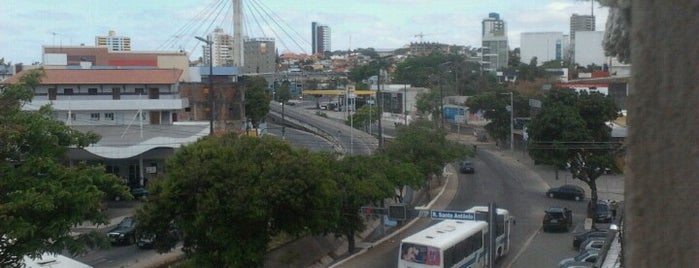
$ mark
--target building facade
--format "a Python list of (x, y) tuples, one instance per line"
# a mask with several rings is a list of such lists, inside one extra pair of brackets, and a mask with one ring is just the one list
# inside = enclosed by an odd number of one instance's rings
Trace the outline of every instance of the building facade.
[(42, 59), (42, 67), (49, 69), (83, 68), (91, 66), (100, 66), (100, 68), (114, 68), (118, 67), (164, 69), (178, 69), (183, 71), (180, 81), (187, 81), (189, 76), (189, 59), (187, 53), (183, 51), (167, 52), (144, 52), (122, 51), (111, 51), (107, 47), (73, 46), (43, 46)]
[[(79, 131), (97, 133), (102, 137), (97, 143), (84, 148), (70, 148), (68, 155), (70, 164), (81, 162), (104, 165), (106, 171), (122, 178), (130, 187), (140, 187), (146, 185), (147, 181), (162, 173), (165, 159), (173, 154), (175, 149), (185, 144), (191, 143), (209, 134), (209, 125), (205, 122), (179, 122), (177, 113), (190, 107), (188, 99), (180, 97), (180, 78), (183, 70), (173, 69), (43, 69), (44, 74), (39, 85), (32, 88), (34, 95), (32, 101), (24, 105), (23, 109), (30, 111), (36, 110), (45, 105), (52, 105), (54, 118)], [(20, 73), (4, 82), (8, 84), (15, 83), (27, 70)]]
[(608, 59), (605, 55), (604, 49), (602, 44), (604, 37), (604, 31), (581, 31), (576, 34), (574, 57), (574, 62), (581, 66), (585, 66), (593, 64), (598, 66), (602, 66), (607, 63)]
[(562, 32), (526, 32), (521, 34), (520, 58), (522, 63), (529, 64), (532, 59), (536, 57), (538, 66), (541, 66), (544, 62), (553, 61), (559, 61), (563, 60), (565, 48), (564, 36)]
[(572, 14), (570, 20), (570, 58), (569, 60), (574, 63), (575, 55), (575, 48), (576, 32), (589, 31), (595, 31), (595, 19), (594, 15), (586, 15)]
[(508, 63), (509, 50), (506, 25), (505, 21), (501, 19), (498, 13), (490, 13), (488, 18), (484, 19), (482, 22), (482, 47), (483, 49), (482, 58), (484, 69), (489, 71), (494, 72), (503, 67), (506, 67)]
[(327, 51), (331, 51), (331, 31), (330, 27), (326, 25), (322, 25), (316, 22), (312, 22), (312, 54), (315, 55), (319, 54), (323, 54)]
[(274, 38), (252, 38), (245, 40), (244, 44), (245, 60), (246, 58), (245, 65), (243, 69), (245, 73), (273, 73), (277, 70), (275, 40)]
[(107, 47), (110, 51), (131, 51), (131, 38), (126, 36), (117, 36), (115, 31), (109, 31), (107, 36), (99, 36), (95, 37), (95, 46), (103, 46)]
[[(235, 52), (234, 49), (234, 43), (233, 36), (224, 32), (222, 28), (216, 28), (212, 33), (207, 36), (207, 39), (212, 41), (213, 49), (210, 50), (208, 43), (202, 46), (202, 62), (208, 67), (210, 59), (213, 60), (213, 66), (233, 66), (234, 62), (233, 56)], [(211, 52), (214, 54), (212, 58), (209, 54)]]

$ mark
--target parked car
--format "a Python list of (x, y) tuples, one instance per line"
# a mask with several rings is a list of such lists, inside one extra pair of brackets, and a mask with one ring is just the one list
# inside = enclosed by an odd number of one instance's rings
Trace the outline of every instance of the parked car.
[(146, 200), (149, 194), (149, 192), (146, 188), (142, 188), (133, 188), (130, 192), (134, 199), (137, 200)]
[(554, 229), (561, 230), (568, 232), (572, 225), (572, 210), (564, 207), (550, 207), (545, 210), (545, 214), (542, 221), (543, 225), (543, 231), (546, 232), (550, 231)]
[(592, 237), (606, 237), (609, 231), (608, 229), (591, 229), (591, 230), (581, 233), (575, 234), (573, 240), (573, 247), (577, 250), (584, 241)]
[(580, 253), (574, 257), (564, 259), (559, 262), (559, 266), (560, 268), (571, 267), (568, 265), (574, 262), (586, 262), (594, 264), (596, 262), (598, 255), (599, 257), (600, 250), (596, 249), (589, 249), (585, 251), (581, 253)]
[(564, 266), (561, 267), (568, 268), (589, 268), (594, 267), (594, 264), (596, 263), (586, 262), (581, 262), (574, 261), (566, 263)]
[(108, 236), (110, 243), (115, 244), (125, 245), (134, 244), (136, 240), (136, 222), (135, 218), (131, 217), (125, 217), (119, 224), (108, 232)]
[(582, 242), (579, 248), (579, 251), (582, 252), (588, 249), (594, 248), (595, 249), (600, 249), (605, 246), (606, 241), (606, 237), (591, 237), (586, 240)]
[(572, 199), (578, 201), (584, 199), (585, 195), (585, 191), (582, 187), (575, 185), (567, 184), (558, 187), (554, 187), (549, 189), (546, 193), (547, 196), (551, 198)]
[(468, 160), (463, 160), (465, 161), (461, 161), (460, 166), (460, 172), (470, 174), (475, 173), (475, 170), (472, 162)]
[(602, 200), (598, 200), (597, 203), (595, 211), (595, 221), (599, 223), (611, 223), (613, 218), (613, 216), (610, 205), (607, 201)]
[[(151, 233), (138, 233), (138, 239), (136, 243), (138, 248), (143, 249), (153, 248), (155, 244), (156, 240), (156, 235)], [(174, 242), (180, 241), (181, 237), (179, 229), (173, 224), (171, 224), (168, 230), (168, 233), (166, 239), (170, 239)]]

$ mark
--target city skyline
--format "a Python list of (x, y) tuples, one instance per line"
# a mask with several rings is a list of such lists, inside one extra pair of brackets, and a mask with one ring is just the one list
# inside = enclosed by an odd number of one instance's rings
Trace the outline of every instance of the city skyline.
[[(568, 34), (571, 14), (589, 15), (591, 10), (590, 1), (555, 0), (499, 1), (493, 4), (489, 1), (425, 0), (357, 0), (348, 5), (342, 2), (313, 0), (298, 4), (281, 0), (244, 0), (244, 11), (254, 11), (256, 7), (265, 7), (271, 14), (269, 18), (255, 18), (248, 13), (245, 22), (246, 35), (250, 37), (275, 37), (280, 53), (290, 52), (311, 54), (310, 22), (317, 21), (332, 28), (332, 50), (343, 50), (361, 48), (373, 48), (380, 50), (400, 48), (412, 42), (428, 42), (477, 47), (481, 46), (481, 22), (492, 12), (498, 13), (507, 24), (509, 47), (513, 49), (520, 46), (520, 33), (558, 31)], [(41, 61), (42, 46), (94, 46), (95, 36), (105, 36), (109, 31), (131, 38), (132, 51), (187, 51), (192, 61), (201, 55), (201, 44), (193, 36), (205, 36), (216, 27), (221, 27), (231, 34), (231, 19), (221, 19), (208, 21), (206, 26), (183, 32), (181, 30), (206, 20), (199, 17), (206, 9), (215, 8), (217, 3), (231, 0), (138, 1), (127, 0), (116, 2), (109, 1), (81, 0), (62, 2), (60, 8), (55, 8), (55, 1), (43, 0), (31, 1), (7, 0), (0, 16), (0, 55), (6, 62), (30, 64)], [(598, 31), (604, 30), (607, 16), (607, 8), (602, 8), (595, 2), (594, 11)], [(231, 11), (218, 12), (220, 18), (233, 16)], [(287, 28), (274, 30), (274, 25)]]

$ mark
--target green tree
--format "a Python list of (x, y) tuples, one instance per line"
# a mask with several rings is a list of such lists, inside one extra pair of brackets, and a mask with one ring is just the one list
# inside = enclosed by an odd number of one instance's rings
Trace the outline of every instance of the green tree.
[(263, 263), (272, 237), (283, 231), (294, 236), (310, 233), (320, 233), (330, 230), (339, 217), (335, 183), (327, 178), (333, 176), (334, 156), (326, 153), (312, 153), (306, 150), (292, 148), (289, 144), (271, 137), (255, 138), (245, 136), (239, 137), (231, 134), (221, 137), (209, 137), (180, 149), (166, 164), (168, 172), (163, 179), (152, 184), (152, 197), (137, 214), (140, 228), (144, 231), (156, 234), (156, 246), (159, 251), (168, 251), (174, 244), (165, 233), (171, 223), (177, 226), (182, 233), (183, 249), (191, 261), (202, 267), (260, 267)]
[[(511, 115), (507, 108), (511, 103), (509, 92), (494, 92), (490, 91), (472, 97), (467, 100), (467, 104), (471, 112), (482, 111), (485, 119), (490, 120), (484, 127), (490, 136), (502, 144), (509, 141), (510, 133)], [(529, 113), (529, 107), (528, 100), (525, 99), (516, 92), (513, 92), (514, 104), (514, 117), (528, 117)]]
[(378, 108), (374, 106), (373, 107), (369, 105), (364, 105), (356, 110), (356, 112), (352, 114), (351, 122), (349, 119), (345, 123), (348, 125), (353, 125), (355, 128), (368, 130), (369, 126), (378, 120), (379, 113), (378, 112)]
[(529, 125), (528, 130), (530, 140), (529, 153), (532, 158), (539, 163), (548, 164), (558, 168), (568, 165), (573, 178), (581, 180), (590, 187), (592, 208), (588, 213), (593, 212), (598, 197), (597, 192), (596, 179), (605, 173), (605, 169), (613, 166), (613, 155), (617, 146), (611, 142), (611, 129), (606, 123), (618, 118), (619, 114), (613, 99), (600, 93), (589, 93), (585, 91), (578, 93), (571, 89), (554, 89), (545, 98), (540, 112), (534, 117)]
[(416, 107), (419, 113), (423, 115), (432, 115), (434, 123), (438, 122), (441, 118), (440, 114), (442, 102), (441, 101), (441, 95), (439, 90), (430, 89), (428, 92), (422, 92), (417, 94), (416, 99)]
[(269, 114), (271, 97), (266, 93), (267, 84), (263, 77), (249, 77), (244, 80), (245, 94), (245, 116), (249, 119), (251, 124), (256, 128), (259, 127), (259, 123)]
[(0, 228), (0, 267), (18, 267), (24, 256), (36, 257), (46, 252), (61, 253), (65, 250), (75, 254), (84, 253), (88, 247), (109, 246), (104, 234), (93, 232), (76, 236), (71, 235), (71, 228), (86, 221), (97, 223), (106, 223), (106, 219), (100, 211), (100, 203), (107, 196), (130, 197), (127, 187), (115, 176), (106, 174), (103, 167), (80, 164), (69, 167), (64, 164), (69, 146), (81, 148), (97, 142), (100, 137), (93, 133), (82, 133), (71, 129), (63, 123), (52, 118), (53, 112), (49, 105), (42, 107), (37, 111), (22, 111), (21, 106), (33, 98), (30, 88), (39, 83), (43, 72), (37, 69), (22, 77), (17, 84), (8, 85), (0, 91), (0, 151)]
[(355, 250), (355, 234), (362, 231), (366, 228), (365, 223), (359, 212), (362, 206), (369, 204), (376, 204), (387, 198), (392, 198), (394, 194), (394, 186), (382, 171), (383, 167), (378, 165), (377, 156), (359, 155), (353, 155), (344, 157), (337, 162), (332, 178), (337, 186), (337, 190), (338, 198), (336, 202), (340, 205), (340, 213), (341, 217), (331, 231), (337, 236), (344, 235), (348, 242), (348, 251), (352, 254)]
[[(435, 128), (431, 122), (423, 120), (419, 120), (407, 126), (401, 126), (396, 129), (396, 137), (394, 141), (386, 145), (384, 151), (385, 155), (390, 159), (404, 163), (410, 163), (414, 164), (422, 175), (422, 179), (430, 179), (442, 173), (444, 166), (450, 162), (468, 155), (473, 155), (473, 151), (462, 144), (446, 139), (447, 132), (442, 128)], [(402, 184), (415, 186), (411, 182)], [(400, 187), (400, 183), (395, 185)]]

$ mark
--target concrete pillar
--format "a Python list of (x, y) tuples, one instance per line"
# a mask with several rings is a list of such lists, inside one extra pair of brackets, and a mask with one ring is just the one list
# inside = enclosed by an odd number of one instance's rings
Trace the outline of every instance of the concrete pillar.
[(628, 122), (629, 128), (625, 188), (624, 267), (699, 267), (699, 186), (699, 2), (692, 0), (660, 1), (653, 0), (631, 0), (631, 53), (632, 75), (629, 97)]

